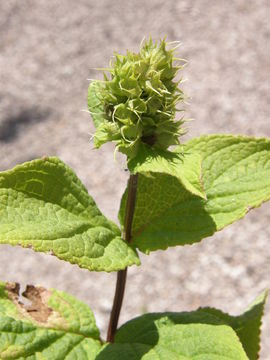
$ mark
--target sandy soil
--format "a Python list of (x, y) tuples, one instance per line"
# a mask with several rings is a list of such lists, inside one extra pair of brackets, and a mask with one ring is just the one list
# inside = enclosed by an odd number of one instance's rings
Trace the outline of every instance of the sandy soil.
[[(119, 200), (125, 188), (127, 176), (122, 161), (113, 162), (113, 147), (109, 145), (96, 152), (89, 140), (94, 129), (88, 114), (80, 110), (86, 109), (87, 79), (100, 76), (93, 68), (106, 66), (113, 51), (124, 52), (127, 48), (136, 50), (143, 37), (151, 33), (155, 40), (167, 34), (168, 39), (181, 41), (180, 55), (190, 61), (185, 70), (186, 83), (185, 88), (191, 99), (186, 116), (196, 119), (190, 126), (188, 137), (208, 133), (237, 133), (260, 136), (270, 136), (269, 108), (270, 92), (269, 80), (270, 60), (269, 44), (270, 28), (270, 4), (268, 0), (230, 0), (137, 1), (85, 0), (9, 0), (0, 2), (0, 70), (1, 74), (0, 93), (0, 170), (6, 169), (18, 163), (44, 155), (57, 155), (75, 169), (105, 214), (116, 221)], [(250, 213), (242, 220), (211, 238), (191, 247), (176, 248), (142, 257), (142, 267), (130, 269), (127, 290), (120, 322), (146, 311), (187, 310), (206, 305), (219, 307), (235, 314), (243, 310), (260, 291), (270, 286), (270, 230), (269, 226), (270, 204), (266, 204), (259, 209)], [(98, 323), (104, 332), (107, 324), (114, 287), (114, 274), (90, 273), (51, 257), (17, 247), (1, 246), (0, 257), (0, 279), (44, 285), (68, 291), (88, 303), (95, 312)], [(270, 319), (268, 306), (264, 320), (264, 331), (261, 359), (270, 359)]]

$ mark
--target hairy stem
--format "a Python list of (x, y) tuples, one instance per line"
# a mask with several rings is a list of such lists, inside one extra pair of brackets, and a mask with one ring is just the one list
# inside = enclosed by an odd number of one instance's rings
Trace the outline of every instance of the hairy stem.
[[(117, 328), (124, 295), (127, 275), (127, 268), (122, 270), (117, 273), (117, 279), (114, 298), (108, 329), (107, 338), (107, 342), (114, 342), (114, 339)], [(129, 243), (131, 242), (131, 238), (132, 224), (135, 207), (136, 197), (137, 188), (138, 174), (132, 175), (131, 173), (128, 183), (128, 192), (127, 196), (125, 213), (124, 230), (124, 239)]]

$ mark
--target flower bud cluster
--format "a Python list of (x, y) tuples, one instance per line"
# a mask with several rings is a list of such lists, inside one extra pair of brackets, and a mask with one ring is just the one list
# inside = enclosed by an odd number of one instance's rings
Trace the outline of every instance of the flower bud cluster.
[(142, 142), (154, 148), (166, 150), (170, 145), (179, 145), (179, 136), (184, 132), (181, 126), (185, 120), (175, 120), (177, 110), (176, 106), (178, 102), (184, 100), (184, 95), (179, 86), (180, 81), (175, 81), (176, 74), (182, 66), (174, 65), (174, 61), (179, 59), (174, 58), (175, 49), (166, 49), (167, 43), (163, 39), (158, 45), (150, 39), (142, 45), (139, 54), (127, 51), (125, 56), (116, 54), (108, 71), (110, 75), (104, 74), (104, 81), (95, 80), (90, 85), (88, 99), (89, 109), (92, 115), (97, 129), (94, 138), (95, 147), (99, 147), (109, 141), (115, 142), (118, 150), (127, 155), (129, 159), (135, 157)]

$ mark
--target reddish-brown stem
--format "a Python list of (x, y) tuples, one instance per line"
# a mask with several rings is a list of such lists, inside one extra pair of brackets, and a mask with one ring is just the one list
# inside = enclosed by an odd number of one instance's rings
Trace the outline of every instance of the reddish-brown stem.
[[(124, 295), (127, 275), (127, 268), (122, 270), (117, 273), (117, 279), (114, 298), (113, 305), (111, 312), (107, 335), (107, 342), (114, 342), (114, 339), (117, 328)], [(127, 196), (125, 213), (124, 230), (123, 236), (125, 240), (129, 243), (131, 242), (131, 238), (132, 224), (135, 207), (137, 187), (138, 176), (137, 174), (133, 175), (131, 173), (128, 183), (128, 191)]]

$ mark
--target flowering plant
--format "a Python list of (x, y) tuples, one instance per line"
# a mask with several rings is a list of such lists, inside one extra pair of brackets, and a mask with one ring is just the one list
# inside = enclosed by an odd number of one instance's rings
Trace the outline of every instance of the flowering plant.
[(102, 340), (92, 312), (88, 306), (64, 292), (30, 285), (21, 294), (17, 283), (0, 283), (0, 359), (97, 360), (134, 360), (177, 359), (210, 360), (224, 359), (239, 360), (258, 360), (260, 345), (260, 328), (267, 292), (262, 293), (242, 315), (233, 316), (213, 308), (202, 308), (189, 312), (172, 312), (145, 314), (130, 321), (118, 328), (118, 321), (123, 300), (128, 266), (140, 265), (139, 252), (150, 253), (156, 250), (196, 243), (240, 219), (251, 209), (270, 199), (270, 139), (228, 135), (205, 135), (180, 144), (179, 136), (183, 134), (183, 118), (176, 119), (177, 104), (185, 99), (176, 76), (182, 65), (175, 65), (174, 49), (168, 49), (164, 39), (158, 44), (150, 40), (143, 44), (138, 54), (129, 52), (124, 56), (116, 54), (103, 81), (94, 80), (89, 86), (88, 103), (96, 128), (94, 143), (97, 148), (109, 141), (115, 142), (117, 150), (127, 155), (127, 165), (131, 175), (121, 201), (119, 213), (120, 227), (105, 217), (74, 172), (58, 158), (46, 157), (25, 163), (0, 173), (0, 243), (21, 246), (47, 253), (91, 271), (117, 271), (117, 282), (106, 341)]

